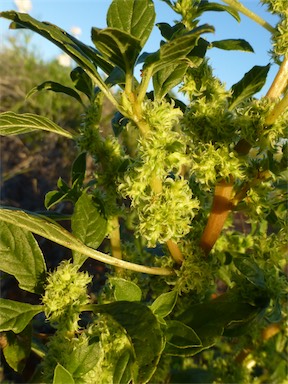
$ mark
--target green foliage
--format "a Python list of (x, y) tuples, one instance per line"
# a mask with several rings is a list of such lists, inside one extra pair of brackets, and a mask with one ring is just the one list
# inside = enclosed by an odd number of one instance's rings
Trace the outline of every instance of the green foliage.
[[(32, 345), (41, 352), (40, 381), (58, 383), (126, 383), (199, 382), (199, 377), (209, 382), (249, 382), (257, 384), (282, 378), (284, 370), (283, 353), (285, 345), (283, 323), (287, 315), (285, 308), (287, 286), (285, 252), (285, 220), (287, 145), (285, 137), (287, 126), (287, 92), (283, 86), (275, 97), (258, 99), (253, 96), (264, 86), (270, 65), (254, 67), (228, 91), (215, 75), (207, 58), (210, 48), (254, 52), (249, 43), (241, 39), (228, 39), (210, 42), (202, 37), (214, 31), (214, 27), (206, 24), (199, 25), (202, 14), (208, 11), (226, 12), (240, 22), (238, 9), (259, 23), (259, 18), (231, 0), (227, 0), (228, 6), (206, 1), (164, 0), (181, 18), (172, 26), (164, 22), (157, 25), (164, 39), (155, 53), (141, 53), (156, 21), (153, 0), (113, 0), (107, 14), (107, 29), (92, 28), (91, 36), (96, 49), (86, 45), (56, 26), (13, 11), (1, 12), (1, 16), (12, 21), (11, 28), (30, 29), (57, 45), (77, 63), (68, 82), (49, 79), (31, 87), (28, 96), (41, 97), (41, 90), (63, 95), (82, 108), (79, 124), (69, 129), (54, 122), (54, 115), (43, 117), (35, 113), (3, 112), (0, 116), (0, 132), (4, 137), (38, 130), (48, 131), (74, 140), (79, 153), (71, 165), (70, 180), (59, 177), (56, 189), (47, 193), (45, 199), (46, 215), (1, 207), (1, 270), (17, 279), (20, 289), (41, 295), (38, 304), (29, 304), (4, 298), (0, 300), (0, 331), (5, 333), (4, 357), (13, 370), (21, 372)], [(56, 269), (48, 273), (42, 252), (32, 233), (72, 250), (72, 260), (61, 261)], [(88, 257), (111, 266), (104, 288), (95, 290), (92, 282), (98, 277), (87, 274), (85, 261)], [(36, 348), (31, 329), (37, 333), (37, 316), (40, 312), (54, 329), (45, 345)], [(112, 120), (113, 131), (102, 133), (103, 97), (117, 109)], [(53, 210), (66, 200), (73, 206), (73, 213), (68, 216), (71, 232), (56, 222), (64, 217)], [(180, 83), (180, 91), (188, 98), (187, 105), (171, 95), (172, 89)], [(272, 323), (277, 329), (277, 340), (266, 333)], [(135, 78), (134, 71), (137, 64), (142, 64), (141, 80)], [(93, 175), (86, 173), (88, 155), (93, 162)], [(272, 11), (285, 16), (285, 11), (271, 2)], [(254, 361), (260, 373), (249, 370), (249, 362)], [(266, 359), (277, 352), (273, 367)], [(282, 70), (285, 82), (288, 78), (284, 60)], [(261, 22), (276, 37), (273, 27)], [(106, 81), (101, 77), (100, 69), (106, 74)], [(277, 40), (279, 46), (286, 31)], [(121, 89), (116, 93), (112, 88), (116, 85)], [(154, 89), (147, 93), (151, 81)], [(248, 357), (240, 354), (249, 349)]]

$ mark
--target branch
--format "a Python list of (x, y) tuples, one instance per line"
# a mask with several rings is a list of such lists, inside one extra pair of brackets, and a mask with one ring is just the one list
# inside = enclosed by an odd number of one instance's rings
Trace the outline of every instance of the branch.
[(200, 242), (200, 247), (202, 248), (206, 255), (208, 255), (220, 235), (224, 224), (229, 213), (233, 206), (231, 199), (233, 188), (233, 182), (228, 182), (222, 181), (216, 185), (215, 190), (212, 207), (208, 220), (207, 224), (202, 235)]
[(240, 12), (251, 19), (273, 34), (276, 32), (275, 28), (270, 24), (263, 19), (252, 11), (244, 6), (244, 5), (237, 0), (221, 0), (224, 2), (230, 6), (230, 7), (239, 12)]
[(285, 89), (288, 85), (288, 55), (286, 55), (273, 82), (268, 91), (266, 95), (266, 97), (271, 99), (275, 99), (281, 96)]

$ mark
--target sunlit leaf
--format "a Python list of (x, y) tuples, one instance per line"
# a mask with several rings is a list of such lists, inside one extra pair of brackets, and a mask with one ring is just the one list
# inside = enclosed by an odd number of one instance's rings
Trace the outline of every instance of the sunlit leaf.
[(160, 99), (164, 97), (171, 89), (177, 85), (182, 81), (186, 71), (188, 67), (188, 64), (184, 62), (179, 62), (181, 63), (176, 63), (171, 65), (167, 65), (166, 67), (156, 73), (153, 77), (154, 94), (156, 99)]
[[(127, 332), (133, 344), (139, 369), (136, 382), (145, 383), (151, 378), (157, 367), (162, 352), (165, 345), (165, 339), (159, 323), (149, 308), (142, 303), (136, 302), (119, 301), (110, 304), (102, 305), (96, 305), (90, 306), (95, 313), (107, 313), (113, 317)], [(147, 332), (147, 324), (149, 324), (149, 332)]]
[[(85, 193), (84, 192), (77, 201), (75, 205), (74, 212), (72, 216), (71, 223), (73, 235), (83, 242), (86, 245), (92, 248), (97, 249), (104, 239), (106, 235), (107, 229), (107, 221), (105, 217), (104, 217), (96, 203), (93, 200), (92, 196)], [(74, 252), (74, 261), (77, 265), (81, 265), (87, 258), (88, 256), (82, 255), (78, 252)]]
[(154, 314), (162, 318), (164, 318), (169, 315), (172, 311), (176, 303), (178, 295), (176, 290), (172, 290), (172, 291), (165, 293), (164, 293), (157, 297), (150, 307)]
[(71, 139), (73, 136), (71, 133), (65, 130), (47, 118), (45, 117), (30, 113), (20, 114), (9, 111), (0, 114), (0, 135), (4, 136), (8, 136), (28, 133), (33, 132), (38, 130), (42, 130), (52, 132), (63, 136)]
[(108, 28), (100, 30), (96, 28), (92, 28), (92, 39), (95, 45), (99, 51), (109, 59), (112, 63), (116, 65), (120, 68), (126, 73), (132, 73), (133, 68), (137, 58), (141, 50), (140, 40), (127, 33), (117, 29), (113, 28)]
[(141, 301), (142, 294), (141, 290), (138, 285), (137, 285), (131, 281), (126, 280), (122, 278), (114, 277), (110, 277), (109, 280), (110, 284), (114, 287), (114, 294), (115, 300), (120, 301)]
[(256, 93), (259, 92), (264, 85), (265, 84), (267, 75), (270, 68), (270, 63), (266, 66), (255, 66), (248, 72), (244, 76), (238, 83), (234, 84), (231, 88), (232, 93), (231, 100), (229, 107), (230, 110), (234, 109), (238, 105), (243, 101), (248, 98), (252, 96)]
[(115, 28), (128, 33), (129, 34), (140, 40), (141, 47), (144, 46), (154, 26), (155, 16), (154, 3), (150, 0), (113, 0), (109, 8), (107, 15), (107, 23), (108, 27)]
[(75, 382), (72, 376), (69, 371), (66, 370), (63, 366), (58, 363), (55, 369), (54, 374), (53, 380), (53, 384), (75, 384)]
[(12, 369), (16, 372), (21, 373), (25, 367), (28, 358), (30, 354), (31, 349), (32, 325), (26, 327), (23, 331), (17, 334), (11, 331), (5, 333), (5, 345), (3, 349), (3, 353), (6, 361)]
[(69, 87), (67, 87), (59, 83), (51, 81), (46, 81), (41, 84), (31, 89), (26, 96), (26, 99), (30, 97), (34, 94), (43, 90), (50, 90), (57, 93), (63, 93), (73, 98), (83, 105), (81, 98), (77, 92), (73, 89)]
[(242, 39), (227, 39), (223, 40), (215, 41), (211, 42), (211, 47), (214, 47), (225, 50), (237, 50), (249, 52), (254, 52), (253, 48), (252, 47), (246, 40)]
[(42, 285), (45, 278), (46, 268), (44, 258), (36, 240), (30, 232), (15, 225), (1, 221), (0, 222), (0, 270), (15, 276), (19, 283), (19, 287), (30, 292), (37, 293), (42, 293), (43, 289)]
[(12, 300), (4, 299), (0, 299), (0, 332), (5, 331), (12, 331), (17, 334), (23, 331), (35, 315), (43, 311), (43, 305), (34, 305), (18, 302)]

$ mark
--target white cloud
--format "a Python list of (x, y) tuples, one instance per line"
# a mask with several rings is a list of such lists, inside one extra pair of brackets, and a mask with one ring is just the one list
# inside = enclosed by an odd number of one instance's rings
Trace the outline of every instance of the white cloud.
[(27, 13), (32, 10), (32, 4), (31, 0), (14, 0), (14, 2), (17, 8), (17, 11), (23, 13)]
[(73, 36), (77, 37), (77, 36), (81, 35), (82, 31), (80, 27), (76, 26), (73, 26), (70, 30)]
[(64, 67), (68, 67), (71, 66), (72, 61), (70, 57), (65, 53), (60, 54), (57, 58), (58, 62), (58, 63)]

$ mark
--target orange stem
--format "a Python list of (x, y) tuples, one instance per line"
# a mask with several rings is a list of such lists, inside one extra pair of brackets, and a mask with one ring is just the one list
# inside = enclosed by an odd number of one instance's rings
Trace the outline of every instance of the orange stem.
[(208, 255), (221, 233), (223, 227), (228, 215), (231, 210), (233, 206), (231, 199), (233, 188), (233, 183), (229, 182), (222, 181), (216, 185), (212, 207), (208, 220), (207, 224), (202, 235), (200, 242), (200, 247), (202, 248), (206, 255)]
[(181, 265), (184, 260), (184, 258), (181, 251), (180, 250), (177, 244), (170, 239), (166, 243), (170, 252), (170, 253), (172, 257), (175, 261), (177, 263)]

